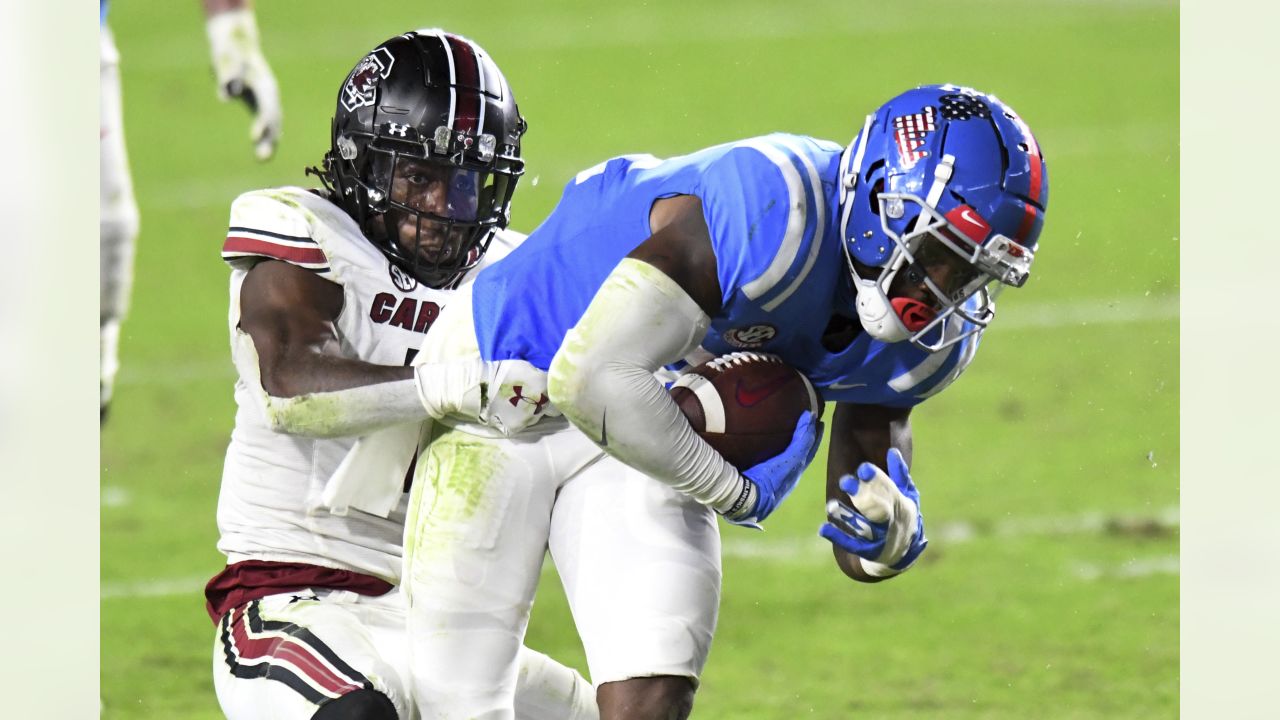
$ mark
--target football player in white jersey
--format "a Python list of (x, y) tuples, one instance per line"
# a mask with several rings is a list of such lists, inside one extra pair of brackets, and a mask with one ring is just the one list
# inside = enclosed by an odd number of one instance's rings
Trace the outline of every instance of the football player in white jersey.
[[(211, 657), (217, 697), (229, 719), (406, 720), (417, 717), (407, 680), (406, 602), (398, 589), (408, 473), (423, 420), (459, 410), (484, 419), (488, 427), (514, 431), (533, 420), (540, 406), (511, 399), (527, 386), (502, 380), (517, 375), (522, 363), (459, 362), (409, 367), (439, 311), (482, 265), (506, 254), (523, 236), (506, 230), (512, 194), (523, 169), (519, 146), (526, 127), (501, 71), (479, 46), (465, 38), (438, 30), (418, 30), (387, 40), (361, 59), (339, 88), (329, 151), (318, 174), (324, 190), (287, 187), (249, 192), (235, 199), (222, 255), (231, 267), (229, 328), (238, 378), (236, 423), (226, 457), (217, 517), (226, 568), (206, 585), (207, 609), (217, 626)], [(552, 720), (597, 717), (593, 690), (578, 673), (526, 648), (519, 653), (517, 717)], [(349, 454), (407, 426), (414, 438), (398, 455), (374, 456), (379, 475), (393, 484), (374, 502), (356, 492), (334, 502)], [(357, 463), (355, 475), (374, 474), (369, 465)]]
[[(105, 421), (119, 365), (118, 348), (121, 323), (127, 311), (133, 276), (134, 244), (140, 225), (127, 161), (122, 126), (119, 54), (106, 22), (110, 0), (100, 0), (100, 417)], [(218, 94), (222, 100), (236, 99), (244, 102), (254, 114), (249, 133), (257, 158), (264, 160), (272, 156), (282, 123), (282, 112), (275, 78), (261, 51), (255, 17), (248, 0), (202, 0)]]

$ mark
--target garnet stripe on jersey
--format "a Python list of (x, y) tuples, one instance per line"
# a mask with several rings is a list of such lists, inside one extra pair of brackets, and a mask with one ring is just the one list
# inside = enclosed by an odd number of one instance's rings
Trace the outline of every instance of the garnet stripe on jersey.
[[(221, 636), (225, 661), (234, 676), (244, 678), (263, 678), (280, 681), (301, 694), (311, 702), (317, 704), (359, 689), (373, 687), (367, 679), (344, 662), (326, 645), (305, 628), (292, 623), (263, 621), (259, 613), (259, 602), (255, 601), (223, 615)], [(271, 633), (263, 637), (251, 637), (250, 632), (257, 634)]]
[(295, 236), (254, 228), (242, 226), (230, 226), (228, 229), (228, 235), (236, 234), (238, 235), (247, 234), (265, 236), (293, 242), (317, 245), (316, 241), (312, 238), (308, 236)]
[(222, 248), (222, 255), (260, 255), (299, 264), (318, 265), (327, 265), (327, 257), (319, 247), (299, 247), (257, 238), (238, 235), (228, 235)]
[(453, 129), (471, 134), (478, 134), (478, 123), (483, 99), (479, 91), (479, 67), (474, 48), (468, 43), (448, 34), (445, 38), (454, 61), (455, 71), (454, 87), (456, 94), (456, 109)]

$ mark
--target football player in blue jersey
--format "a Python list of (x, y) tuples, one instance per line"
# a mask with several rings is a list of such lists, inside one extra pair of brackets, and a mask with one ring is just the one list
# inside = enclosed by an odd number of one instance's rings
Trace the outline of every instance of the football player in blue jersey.
[[(123, 138), (119, 57), (107, 20), (110, 0), (100, 0), (100, 161), (100, 417), (105, 421), (118, 369), (118, 347), (120, 327), (127, 310), (133, 276), (134, 243), (140, 226)], [(256, 156), (263, 161), (273, 155), (283, 119), (276, 80), (260, 49), (255, 16), (248, 0), (202, 0), (218, 94), (223, 101), (234, 99), (244, 102), (254, 116), (249, 131)]]
[(1047, 207), (1048, 179), (1041, 150), (1027, 126), (1004, 101), (970, 88), (936, 84), (905, 91), (868, 116), (847, 147), (803, 136), (777, 134), (730, 143), (664, 161), (644, 154), (613, 158), (575, 176), (552, 214), (510, 256), (481, 273), (472, 287), (442, 312), (419, 359), (433, 363), (474, 355), (486, 361), (523, 360), (547, 372), (546, 397), (530, 386), (510, 400), (562, 412), (509, 439), (465, 418), (438, 429), (417, 465), (405, 542), (415, 691), (425, 717), (511, 717), (512, 676), (545, 548), (558, 566), (582, 638), (603, 718), (686, 717), (714, 629), (720, 576), (715, 512), (736, 524), (756, 525), (777, 508), (814, 456), (823, 426), (806, 413), (784, 453), (740, 473), (696, 434), (669, 396), (657, 371), (740, 349), (771, 353), (806, 374), (834, 408), (823, 536), (833, 544), (836, 565), (855, 581), (878, 582), (909, 569), (927, 545), (919, 496), (908, 470), (912, 454), (911, 409), (955, 380), (972, 360), (1001, 288), (1026, 283)]

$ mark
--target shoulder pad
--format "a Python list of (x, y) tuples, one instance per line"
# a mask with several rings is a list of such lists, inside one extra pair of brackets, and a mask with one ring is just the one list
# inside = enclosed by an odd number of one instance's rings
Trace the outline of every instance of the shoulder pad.
[(737, 142), (709, 168), (704, 197), (713, 206), (706, 210), (718, 261), (728, 265), (721, 276), (722, 287), (738, 287), (747, 298), (761, 302), (770, 310), (791, 295), (809, 273), (820, 252), (829, 214), (822, 179), (804, 137), (776, 134)]
[(315, 240), (310, 214), (304, 210), (306, 201), (300, 194), (309, 194), (295, 187), (253, 191), (242, 194), (233, 202), (230, 215), (230, 224), (222, 249), (222, 258), (235, 268), (248, 259), (266, 258), (280, 260), (323, 274), (330, 271), (329, 261), (325, 252)]

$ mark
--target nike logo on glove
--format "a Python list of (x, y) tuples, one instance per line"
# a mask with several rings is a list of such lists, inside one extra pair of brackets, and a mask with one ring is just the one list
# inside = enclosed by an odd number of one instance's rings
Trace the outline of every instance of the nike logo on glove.
[(740, 380), (735, 389), (735, 397), (740, 406), (750, 407), (762, 401), (792, 379), (790, 375), (784, 375), (763, 384), (750, 388), (745, 388)]
[(608, 446), (607, 429), (607, 410), (602, 414), (601, 427), (601, 436), (599, 444), (602, 448)]

